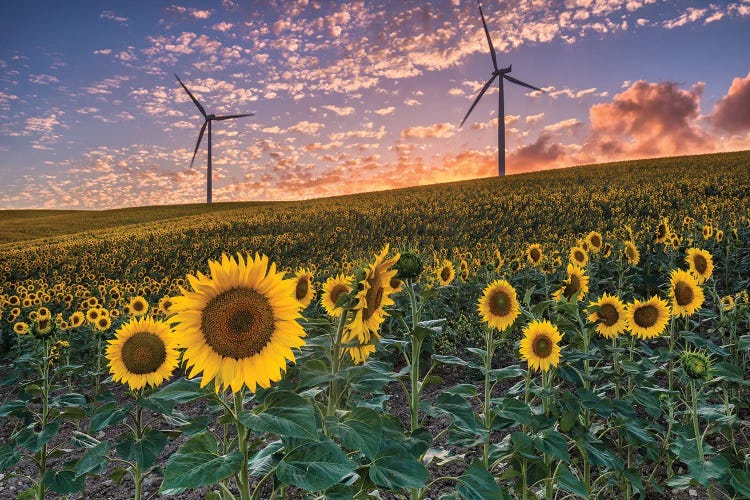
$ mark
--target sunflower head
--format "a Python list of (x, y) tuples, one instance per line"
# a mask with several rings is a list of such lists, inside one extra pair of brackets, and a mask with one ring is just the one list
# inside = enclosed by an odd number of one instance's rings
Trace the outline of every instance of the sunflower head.
[(444, 259), (441, 266), (436, 269), (436, 276), (438, 281), (441, 286), (446, 286), (450, 284), (455, 278), (456, 274), (454, 265), (450, 260)]
[(327, 279), (323, 286), (321, 301), (322, 305), (328, 314), (333, 317), (339, 317), (343, 310), (343, 304), (337, 305), (340, 299), (348, 295), (352, 289), (351, 287), (354, 277), (350, 275), (348, 276), (341, 273), (336, 276), (332, 276)]
[(668, 322), (670, 313), (668, 303), (657, 296), (652, 296), (649, 300), (643, 301), (637, 299), (626, 307), (626, 316), (629, 328), (632, 334), (637, 335), (643, 339), (647, 339), (655, 337), (661, 334)]
[(110, 371), (114, 381), (125, 383), (133, 390), (141, 389), (147, 385), (157, 386), (170, 377), (177, 364), (179, 354), (176, 340), (168, 324), (148, 317), (137, 317), (132, 319), (117, 330), (114, 339), (110, 340), (106, 351), (106, 357), (109, 361)]
[(687, 262), (689, 266), (689, 272), (695, 276), (699, 284), (704, 282), (711, 277), (714, 267), (711, 254), (705, 250), (694, 247), (687, 249), (686, 263)]
[(634, 242), (629, 240), (624, 243), (623, 253), (626, 259), (631, 266), (637, 266), (640, 261), (640, 254)]
[(163, 313), (166, 317), (170, 314), (169, 310), (172, 304), (171, 297), (167, 296), (163, 296), (159, 301), (158, 306), (159, 311)]
[(717, 242), (722, 242), (724, 238), (724, 231), (719, 229), (719, 230), (716, 231), (715, 236)]
[(313, 285), (313, 273), (307, 269), (299, 268), (295, 274), (295, 298), (300, 304), (302, 308), (307, 307), (312, 301), (316, 295), (316, 291)]
[(489, 284), (484, 290), (478, 302), (478, 310), (482, 320), (491, 328), (495, 328), (502, 331), (506, 329), (512, 325), (520, 313), (520, 309), (516, 291), (510, 283), (501, 279), (499, 279)]
[(585, 267), (588, 261), (588, 253), (582, 246), (578, 245), (573, 247), (572, 247), (569, 253), (569, 261), (579, 267)]
[(625, 306), (617, 296), (611, 296), (605, 293), (595, 302), (591, 302), (590, 305), (594, 310), (588, 316), (589, 321), (597, 323), (597, 327), (596, 331), (603, 336), (609, 338), (614, 338), (625, 330), (627, 326), (625, 315)]
[(53, 336), (54, 330), (54, 324), (50, 318), (37, 318), (33, 323), (34, 326), (33, 331), (35, 336), (40, 339), (47, 339)]
[(683, 369), (689, 378), (696, 381), (705, 381), (710, 380), (712, 367), (711, 359), (705, 352), (697, 350), (692, 350), (688, 349), (681, 354), (680, 359)]
[(670, 281), (670, 293), (672, 314), (676, 316), (690, 316), (701, 306), (704, 300), (704, 294), (695, 277), (686, 271), (676, 269), (671, 272)]
[(603, 241), (602, 236), (599, 232), (595, 231), (591, 231), (587, 236), (585, 240), (588, 246), (589, 251), (592, 253), (597, 253), (601, 251), (603, 245)]
[(570, 262), (567, 267), (567, 279), (563, 282), (563, 286), (552, 294), (555, 301), (559, 301), (563, 299), (569, 301), (575, 297), (576, 301), (580, 300), (588, 291), (589, 278), (583, 269)]
[(655, 240), (656, 243), (664, 243), (669, 238), (670, 232), (667, 219), (663, 218), (661, 222), (657, 225)]
[(129, 310), (132, 315), (136, 317), (140, 317), (146, 315), (149, 309), (149, 305), (145, 298), (139, 295), (130, 300), (129, 304)]
[(529, 368), (547, 372), (553, 366), (557, 366), (559, 363), (561, 350), (559, 343), (562, 339), (562, 335), (556, 326), (546, 320), (535, 320), (525, 327), (523, 331), (523, 337), (520, 342), (520, 354), (522, 359), (528, 362)]
[(727, 312), (732, 311), (735, 307), (735, 300), (733, 296), (732, 295), (728, 295), (721, 298), (721, 303), (722, 311)]
[(13, 328), (15, 333), (19, 335), (26, 335), (29, 331), (29, 326), (27, 323), (23, 322), (15, 322)]
[(111, 320), (109, 316), (101, 315), (97, 320), (94, 325), (97, 331), (102, 332), (106, 332), (110, 328), (111, 324)]
[(533, 266), (538, 266), (541, 262), (544, 256), (542, 250), (541, 245), (537, 244), (532, 244), (527, 247), (526, 253), (526, 257), (529, 263)]
[(236, 258), (223, 255), (220, 261), (209, 260), (210, 277), (199, 273), (187, 277), (193, 291), (182, 290), (182, 295), (174, 297), (169, 311), (176, 314), (169, 320), (174, 324), (180, 345), (185, 348), (183, 356), (191, 378), (203, 372), (201, 386), (213, 381), (217, 392), (227, 387), (238, 393), (244, 385), (254, 392), (258, 386), (269, 387), (271, 383), (280, 380), (288, 360), (295, 361), (292, 349), (304, 345), (305, 332), (297, 321), (300, 317), (300, 304), (295, 295), (296, 280), (286, 278), (266, 256), (243, 256), (239, 253)]
[(703, 237), (706, 241), (707, 240), (711, 238), (713, 234), (713, 228), (709, 223), (708, 225), (704, 225), (702, 231)]
[(422, 272), (424, 267), (423, 260), (417, 253), (409, 251), (402, 253), (398, 261), (394, 266), (397, 271), (397, 276), (401, 279), (417, 279)]

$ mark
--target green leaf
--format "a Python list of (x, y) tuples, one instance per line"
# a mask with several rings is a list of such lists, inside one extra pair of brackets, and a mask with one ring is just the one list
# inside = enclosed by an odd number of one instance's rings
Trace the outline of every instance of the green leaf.
[(538, 450), (566, 463), (570, 463), (570, 458), (567, 441), (564, 435), (556, 431), (550, 429), (546, 429), (537, 434), (533, 439), (534, 445)]
[(627, 480), (631, 483), (636, 492), (645, 493), (645, 489), (644, 487), (642, 478), (638, 469), (627, 469), (623, 471), (623, 474)]
[(729, 471), (731, 476), (730, 483), (736, 493), (743, 497), (750, 498), (750, 473), (746, 472), (736, 469), (732, 469)]
[(493, 381), (497, 381), (512, 378), (522, 377), (526, 375), (526, 370), (521, 369), (516, 366), (513, 366), (504, 368), (500, 369), (494, 369), (490, 371), (490, 379)]
[(612, 407), (610, 401), (599, 396), (589, 389), (579, 388), (576, 393), (583, 407), (592, 410), (601, 416), (608, 417), (612, 412)]
[(750, 349), (750, 335), (743, 335), (739, 337), (738, 342), (738, 348), (741, 350), (745, 350)]
[(75, 466), (75, 473), (76, 477), (91, 473), (100, 473), (107, 463), (107, 454), (110, 448), (110, 444), (108, 441), (104, 441), (89, 449), (86, 452), (78, 461)]
[(52, 422), (45, 427), (42, 431), (38, 433), (34, 431), (35, 424), (31, 424), (25, 428), (22, 429), (14, 436), (17, 443), (26, 448), (33, 453), (37, 452), (57, 434), (60, 426), (59, 422)]
[(381, 392), (384, 386), (391, 382), (396, 380), (397, 376), (393, 373), (391, 364), (375, 361), (369, 361), (363, 365), (359, 365), (348, 368), (344, 371), (348, 380), (352, 390), (364, 393), (377, 392)]
[(333, 435), (339, 438), (343, 447), (348, 450), (358, 450), (365, 454), (368, 458), (372, 459), (377, 455), (383, 434), (383, 427), (379, 414), (374, 410), (367, 408), (357, 407), (349, 413), (345, 419), (340, 422), (333, 419), (327, 427)]
[(197, 381), (189, 380), (184, 378), (180, 378), (174, 382), (162, 388), (154, 394), (150, 395), (148, 399), (154, 399), (170, 401), (177, 403), (184, 403), (199, 399), (207, 394), (206, 390), (202, 389)]
[(293, 485), (308, 491), (322, 491), (338, 483), (347, 475), (355, 470), (356, 465), (350, 461), (337, 445), (329, 439), (325, 439), (319, 442), (312, 442), (304, 444), (285, 456), (277, 465), (277, 478), (283, 483)]
[(167, 444), (167, 435), (160, 431), (152, 429), (148, 429), (143, 433), (142, 438), (137, 440), (134, 435), (127, 433), (120, 436), (117, 441), (115, 447), (118, 455), (125, 460), (138, 462), (144, 470), (150, 468), (165, 448)]
[(413, 489), (420, 488), (424, 486), (429, 477), (428, 471), (422, 463), (399, 447), (393, 447), (382, 452), (373, 462), (369, 470), (369, 478), (378, 486), (392, 490), (405, 489)]
[(638, 421), (628, 421), (623, 425), (623, 429), (626, 435), (632, 439), (630, 440), (636, 444), (640, 444), (653, 442), (654, 438), (649, 432), (638, 425)]
[(66, 393), (58, 396), (52, 399), (49, 403), (50, 407), (62, 408), (67, 407), (77, 407), (84, 408), (88, 405), (86, 399), (83, 395), (76, 393)]
[(610, 469), (619, 471), (623, 470), (624, 464), (622, 460), (607, 449), (601, 441), (597, 440), (592, 436), (589, 438), (584, 440), (584, 447), (592, 463), (598, 466), (605, 467)]
[(497, 417), (494, 424), (498, 424), (498, 420), (503, 420), (509, 424), (498, 430), (503, 430), (506, 428), (524, 424), (530, 424), (532, 413), (529, 405), (515, 398), (509, 397), (502, 397), (498, 401), (500, 408), (497, 412)]
[(589, 494), (585, 486), (570, 470), (565, 464), (561, 464), (557, 471), (558, 486), (562, 489), (583, 498), (589, 498)]
[(0, 470), (4, 470), (13, 466), (21, 460), (22, 456), (20, 450), (15, 446), (11, 444), (6, 444), (0, 448)]
[(82, 491), (85, 484), (86, 478), (85, 476), (76, 476), (75, 472), (67, 470), (56, 472), (48, 469), (45, 472), (43, 479), (44, 483), (52, 490), (61, 494), (73, 494)]
[(169, 458), (164, 474), (164, 479), (159, 491), (190, 488), (197, 488), (201, 486), (213, 484), (227, 478), (241, 469), (243, 458), (242, 452), (236, 450), (226, 455), (219, 455), (216, 439), (210, 432), (204, 432), (191, 437), (176, 453)]
[(300, 388), (305, 388), (317, 386), (327, 383), (331, 380), (332, 376), (330, 369), (324, 361), (320, 359), (310, 359), (302, 364), (299, 369)]
[(0, 407), (0, 417), (15, 416), (20, 416), (27, 411), (26, 405), (27, 403), (26, 401), (17, 399), (4, 402)]
[(95, 409), (92, 415), (91, 426), (92, 432), (96, 432), (112, 425), (120, 423), (127, 415), (132, 405), (128, 405), (121, 407), (117, 402), (109, 402)]
[(456, 489), (462, 499), (469, 500), (504, 499), (506, 495), (496, 482), (493, 476), (488, 472), (480, 461), (474, 461), (470, 467), (458, 478), (459, 483)]
[(473, 397), (477, 395), (478, 393), (477, 387), (472, 384), (459, 384), (444, 390), (442, 392), (455, 395)]
[(240, 412), (239, 419), (243, 425), (256, 432), (268, 432), (289, 438), (293, 437), (317, 440), (319, 435), (316, 423), (315, 412), (311, 404), (304, 398), (290, 391), (274, 391), (267, 396), (263, 404), (259, 407), (260, 413), (256, 414), (250, 411)]
[(279, 462), (280, 458), (277, 453), (283, 449), (283, 444), (280, 439), (270, 443), (255, 455), (249, 459), (249, 474), (260, 477), (264, 476)]
[(513, 432), (511, 435), (511, 440), (513, 444), (513, 452), (521, 457), (534, 460), (538, 458), (537, 454), (533, 450), (533, 441), (526, 433), (520, 432)]
[(449, 415), (452, 419), (455, 426), (470, 432), (479, 432), (479, 420), (476, 415), (468, 400), (456, 394), (442, 393), (438, 397), (434, 407), (441, 413)]
[(466, 366), (470, 363), (456, 356), (438, 355), (433, 354), (432, 359), (441, 363), (446, 364), (464, 366)]

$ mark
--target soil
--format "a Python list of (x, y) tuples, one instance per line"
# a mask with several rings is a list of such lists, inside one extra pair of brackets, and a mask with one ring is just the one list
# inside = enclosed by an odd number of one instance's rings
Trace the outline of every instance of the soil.
[[(130, 476), (126, 474), (118, 484), (108, 477), (114, 467), (110, 464), (100, 476), (87, 478), (85, 493), (67, 497), (74, 498), (118, 500), (132, 498), (134, 485)], [(39, 473), (36, 466), (29, 458), (25, 458), (10, 470), (0, 471), (0, 499), (12, 499), (29, 488), (32, 482), (24, 476), (36, 477)], [(464, 368), (455, 366), (444, 366), (436, 373), (444, 380), (444, 384), (429, 387), (425, 389), (424, 398), (433, 402), (445, 388), (469, 381), (469, 374)], [(47, 467), (58, 471), (64, 463), (79, 458), (83, 453), (82, 449), (71, 448), (72, 433), (77, 430), (68, 422), (50, 443), (50, 447), (59, 446), (71, 450), (62, 457), (50, 460)], [(209, 490), (205, 487), (187, 491), (178, 495), (167, 497), (157, 494), (162, 479), (154, 474), (145, 479), (143, 487), (143, 498), (172, 498), (190, 500), (204, 499)], [(386, 387), (386, 392), (390, 395), (388, 412), (401, 420), (406, 429), (409, 425), (409, 412), (407, 399), (397, 382)], [(464, 459), (438, 467), (430, 465), (430, 477), (459, 476), (475, 457), (470, 453)], [(687, 490), (648, 495), (646, 499), (701, 499), (709, 497), (702, 488), (691, 488)], [(208, 414), (209, 410), (206, 400), (200, 399), (191, 403), (179, 405), (178, 410), (190, 417)], [(187, 439), (184, 435), (171, 440), (157, 462), (157, 467), (163, 469), (168, 459)], [(456, 486), (449, 482), (440, 482), (430, 488), (425, 498), (436, 500), (443, 494), (452, 492)], [(100, 432), (95, 437), (101, 440), (109, 440), (114, 448), (115, 437), (126, 431), (125, 425), (117, 425)], [(0, 444), (7, 442), (14, 429), (16, 418), (4, 418), (0, 423)], [(434, 436), (449, 425), (448, 417), (435, 418), (427, 417), (425, 424)], [(123, 386), (113, 386), (115, 401), (125, 404), (130, 400)], [(0, 386), (0, 403), (12, 398), (13, 386)], [(302, 498), (302, 492), (293, 488), (287, 490), (287, 498)], [(512, 383), (508, 381), (505, 385), (499, 384), (493, 397), (501, 395)], [(0, 366), (0, 378), (7, 376), (11, 368), (5, 364)], [(144, 409), (144, 421), (150, 421), (155, 415)], [(404, 497), (386, 493), (381, 498), (395, 499)], [(261, 499), (270, 496), (270, 486), (262, 493)], [(504, 437), (498, 432), (493, 437), (493, 443)], [(47, 499), (62, 498), (54, 493), (49, 493)], [(251, 478), (251, 491), (259, 478)], [(443, 437), (435, 444), (444, 445), (447, 438)], [(446, 448), (458, 454), (463, 450)], [(480, 391), (479, 381), (473, 381)], [(162, 422), (164, 430), (170, 428)]]

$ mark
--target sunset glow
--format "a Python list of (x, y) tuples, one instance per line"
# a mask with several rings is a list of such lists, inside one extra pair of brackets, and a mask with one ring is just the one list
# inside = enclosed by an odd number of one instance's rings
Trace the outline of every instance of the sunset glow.
[[(203, 119), (173, 76), (176, 72), (211, 114), (255, 113), (252, 117), (213, 123), (213, 201), (295, 200), (497, 175), (497, 86), (490, 89), (462, 128), (458, 125), (493, 69), (475, 0), (352, 2), (313, 0), (171, 2), (33, 2), (9, 0), (0, 7), (0, 176), (0, 209), (41, 208), (102, 208), (202, 202), (206, 196), (206, 140), (191, 170), (190, 161)], [(501, 66), (513, 65), (513, 76), (544, 89), (545, 94), (505, 84), (505, 115), (507, 174), (616, 160), (750, 149), (750, 0), (717, 3), (583, 0), (532, 3), (488, 0), (482, 5)]]

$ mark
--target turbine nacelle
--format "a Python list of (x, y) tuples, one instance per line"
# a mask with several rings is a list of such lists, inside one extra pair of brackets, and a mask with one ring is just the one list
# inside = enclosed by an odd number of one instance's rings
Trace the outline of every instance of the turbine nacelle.
[(495, 76), (503, 75), (511, 72), (512, 70), (512, 64), (505, 68), (499, 68), (492, 72), (492, 75)]

